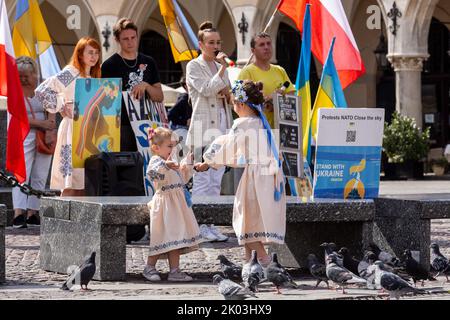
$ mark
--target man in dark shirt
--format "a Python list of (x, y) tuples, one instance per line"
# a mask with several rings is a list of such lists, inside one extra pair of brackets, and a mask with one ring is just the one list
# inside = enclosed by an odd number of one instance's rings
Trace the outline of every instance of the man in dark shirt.
[[(156, 102), (162, 102), (164, 98), (157, 67), (154, 58), (138, 53), (138, 28), (133, 22), (127, 18), (122, 18), (115, 25), (113, 31), (114, 36), (120, 48), (118, 52), (105, 61), (102, 66), (102, 78), (122, 78), (123, 91), (127, 91), (132, 94), (135, 98), (140, 99), (148, 95), (150, 99)], [(124, 102), (122, 103), (121, 120), (121, 151), (137, 151), (135, 136), (130, 123)]]
[(187, 92), (187, 87), (186, 82), (184, 77), (181, 77), (180, 83), (187, 93), (180, 94), (174, 106), (170, 110), (168, 114), (168, 118), (171, 123), (172, 130), (183, 129), (188, 130), (190, 124), (190, 120), (192, 115), (192, 106), (189, 100), (189, 96)]

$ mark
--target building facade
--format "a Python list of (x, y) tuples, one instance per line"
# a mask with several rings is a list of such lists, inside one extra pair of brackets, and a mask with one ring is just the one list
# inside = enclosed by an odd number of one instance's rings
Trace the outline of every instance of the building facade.
[[(450, 39), (449, 35), (450, 17), (450, 0), (342, 0), (347, 15), (366, 67), (367, 73), (345, 91), (349, 107), (385, 107), (387, 120), (394, 110), (414, 117), (419, 125), (432, 127), (432, 146), (444, 147), (450, 140)], [(112, 26), (121, 16), (134, 19), (141, 32), (141, 51), (153, 56), (158, 64), (163, 84), (177, 83), (183, 72), (184, 64), (174, 64), (164, 23), (160, 13), (157, 0), (40, 0), (41, 9), (54, 43), (60, 66), (67, 64), (78, 38), (88, 35), (98, 38), (102, 42), (104, 59), (116, 52), (116, 45), (112, 35)], [(264, 30), (279, 0), (177, 0), (194, 30), (205, 20), (211, 20), (222, 34), (224, 51), (242, 65), (250, 56), (250, 38), (254, 33)], [(292, 81), (295, 81), (301, 45), (300, 36), (292, 22), (278, 12), (272, 25), (268, 30), (274, 40), (275, 62), (285, 67)], [(317, 88), (322, 67), (316, 60), (311, 72), (312, 89)], [(16, 0), (6, 0), (11, 27), (14, 21)], [(379, 50), (383, 43), (384, 38), (387, 43), (383, 50)]]

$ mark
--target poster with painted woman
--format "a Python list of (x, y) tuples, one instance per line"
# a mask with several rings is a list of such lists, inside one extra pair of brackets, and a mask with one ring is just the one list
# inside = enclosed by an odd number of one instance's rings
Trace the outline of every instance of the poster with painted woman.
[(144, 177), (144, 185), (147, 196), (152, 196), (154, 193), (154, 188), (151, 182), (146, 175), (148, 165), (152, 155), (150, 149), (147, 132), (148, 128), (153, 128), (162, 127), (169, 128), (169, 123), (167, 113), (164, 104), (155, 102), (147, 98), (139, 100), (133, 98), (131, 94), (124, 91), (123, 96), (124, 101), (128, 115), (136, 140), (138, 151), (142, 154), (144, 161), (143, 175)]
[(88, 157), (104, 152), (120, 152), (120, 122), (121, 112), (122, 90), (121, 79), (111, 78), (109, 79), (77, 79), (76, 82), (74, 106), (73, 131), (72, 158), (74, 168), (84, 168), (84, 162)]

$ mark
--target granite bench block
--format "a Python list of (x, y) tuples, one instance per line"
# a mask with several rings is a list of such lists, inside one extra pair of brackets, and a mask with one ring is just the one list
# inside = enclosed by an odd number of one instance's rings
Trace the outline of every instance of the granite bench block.
[(7, 222), (7, 216), (6, 206), (2, 205), (0, 205), (0, 283), (4, 283), (6, 279), (5, 278), (5, 229)]
[(41, 220), (41, 233), (40, 264), (42, 269), (59, 273), (66, 274), (70, 266), (81, 264), (84, 260), (91, 252), (96, 251), (97, 254), (96, 259), (97, 268), (94, 279), (99, 280), (125, 280), (126, 264), (121, 262), (126, 260), (126, 226), (82, 223), (52, 218), (43, 217)]

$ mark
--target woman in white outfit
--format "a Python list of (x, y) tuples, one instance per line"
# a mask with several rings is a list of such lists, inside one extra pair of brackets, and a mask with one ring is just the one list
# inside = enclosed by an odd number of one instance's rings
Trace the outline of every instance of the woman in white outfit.
[[(30, 184), (32, 188), (39, 190), (44, 190), (47, 182), (52, 155), (39, 153), (36, 148), (36, 134), (38, 130), (46, 130), (46, 142), (49, 144), (56, 144), (56, 135), (52, 135), (50, 131), (56, 129), (55, 114), (46, 116), (42, 105), (35, 96), (34, 92), (38, 83), (38, 71), (36, 63), (29, 57), (19, 57), (16, 61), (18, 69), (30, 126), (30, 131), (24, 142), (24, 150), (27, 178), (26, 183)], [(28, 196), (20, 191), (19, 187), (15, 187), (12, 192), (14, 212), (13, 226), (16, 228), (24, 228), (28, 225), (40, 225), (38, 214), (40, 204), (39, 199), (35, 196)], [(27, 217), (24, 216), (24, 211), (27, 211)]]
[[(200, 26), (199, 37), (199, 44), (202, 54), (197, 58), (189, 62), (187, 66), (187, 84), (193, 108), (192, 116), (187, 138), (186, 145), (194, 151), (196, 162), (202, 162), (203, 149), (211, 143), (215, 138), (224, 134), (231, 126), (231, 109), (229, 106), (230, 95), (229, 91), (231, 86), (229, 80), (227, 70), (228, 65), (225, 59), (227, 57), (225, 53), (221, 52), (221, 39), (220, 35), (210, 22), (205, 22)], [(193, 177), (193, 188), (192, 192), (194, 196), (219, 196), (221, 189), (221, 183), (225, 168), (195, 173)]]
[(42, 83), (36, 90), (36, 95), (42, 103), (45, 110), (54, 114), (59, 113), (64, 117), (58, 129), (58, 136), (56, 148), (51, 171), (51, 189), (57, 189), (62, 190), (62, 196), (83, 196), (85, 187), (84, 178), (84, 168), (74, 168), (72, 164), (73, 113), (73, 102), (75, 98), (75, 89), (76, 79), (81, 78), (101, 78), (101, 72), (100, 66), (101, 56), (101, 46), (95, 39), (88, 37), (84, 37), (78, 41), (76, 46), (70, 63), (61, 72)]

